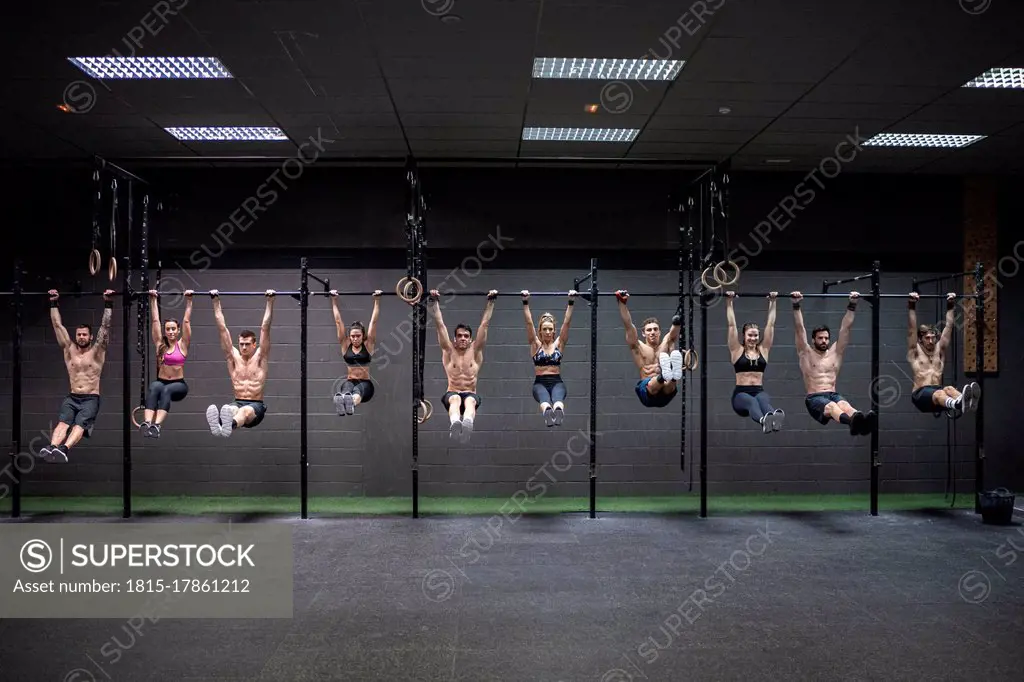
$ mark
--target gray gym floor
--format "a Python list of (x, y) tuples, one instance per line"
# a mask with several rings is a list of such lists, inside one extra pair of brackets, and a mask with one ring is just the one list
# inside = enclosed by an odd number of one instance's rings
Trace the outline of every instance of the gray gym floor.
[[(986, 527), (969, 511), (939, 511), (868, 516), (862, 513), (765, 514), (702, 519), (691, 516), (612, 515), (593, 520), (577, 515), (524, 517), (487, 532), (488, 518), (237, 519), (294, 525), (295, 607), (293, 620), (164, 620), (147, 625), (113, 665), (98, 652), (113, 637), (129, 645), (122, 620), (0, 620), (0, 679), (30, 682), (110, 680), (214, 682), (336, 680), (516, 680), (621, 682), (632, 680), (1024, 680), (1024, 550), (1024, 526)], [(22, 522), (85, 521), (80, 517), (52, 516)]]

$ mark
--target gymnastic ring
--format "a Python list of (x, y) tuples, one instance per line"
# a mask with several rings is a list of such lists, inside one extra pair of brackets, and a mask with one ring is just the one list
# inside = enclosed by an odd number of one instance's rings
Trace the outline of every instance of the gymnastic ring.
[(414, 297), (414, 293), (417, 288), (416, 284), (410, 281), (406, 282), (402, 288), (403, 296), (410, 299)]
[[(739, 266), (734, 262), (730, 260), (720, 262), (714, 266), (714, 275), (716, 280), (723, 286), (732, 286), (738, 281), (741, 271)], [(734, 276), (730, 279), (726, 279), (725, 266), (731, 266), (734, 270)]]
[(137, 421), (136, 417), (136, 413), (141, 410), (145, 410), (146, 409), (145, 405), (140, 405), (134, 409), (131, 413), (131, 420), (134, 425), (137, 429), (141, 427), (141, 423)]
[[(423, 288), (421, 283), (416, 277), (403, 277), (397, 282), (395, 291), (397, 296), (410, 305), (414, 305), (420, 301), (423, 293)], [(414, 286), (416, 291), (415, 295), (409, 294), (408, 286)]]
[(714, 270), (710, 266), (704, 270), (701, 276), (701, 282), (707, 291), (716, 291), (722, 288), (722, 284), (720, 283), (716, 286), (712, 286), (707, 280), (708, 275)]
[(423, 416), (417, 418), (419, 424), (422, 424), (428, 420), (432, 416), (433, 410), (432, 404), (426, 400), (419, 400), (419, 408), (423, 410)]
[(111, 257), (109, 261), (108, 268), (108, 276), (110, 281), (113, 282), (117, 275), (117, 263), (115, 258)]
[(683, 367), (688, 371), (692, 371), (698, 368), (699, 362), (699, 358), (697, 352), (691, 349), (684, 350), (683, 359)]
[(93, 249), (90, 254), (89, 259), (89, 271), (91, 275), (96, 275), (100, 269), (102, 261), (101, 253), (97, 250)]

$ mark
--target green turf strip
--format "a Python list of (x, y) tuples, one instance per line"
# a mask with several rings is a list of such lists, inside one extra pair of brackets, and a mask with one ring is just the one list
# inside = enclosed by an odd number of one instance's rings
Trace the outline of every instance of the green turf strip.
[[(256, 497), (203, 496), (199, 497), (137, 496), (132, 499), (132, 515), (161, 514), (190, 516), (195, 515), (233, 513), (299, 515), (298, 497), (267, 496)], [(867, 494), (853, 495), (730, 495), (708, 496), (709, 515), (749, 512), (824, 511), (869, 511), (869, 498)], [(335, 515), (411, 515), (412, 502), (410, 497), (311, 497), (308, 503), (310, 516)], [(48, 513), (95, 514), (121, 517), (122, 503), (121, 497), (22, 497), (22, 515)], [(470, 515), (515, 514), (520, 507), (508, 497), (476, 497), (428, 498), (420, 498), (420, 515)], [(698, 513), (700, 499), (698, 494), (668, 497), (598, 497), (597, 512), (632, 513)], [(880, 494), (879, 511), (913, 510), (950, 508), (950, 499), (939, 494)], [(524, 501), (522, 508), (526, 514), (586, 513), (590, 506), (587, 498), (546, 497)], [(956, 508), (969, 509), (974, 507), (973, 495), (962, 493), (956, 497)], [(10, 515), (10, 497), (0, 501), (0, 513)]]

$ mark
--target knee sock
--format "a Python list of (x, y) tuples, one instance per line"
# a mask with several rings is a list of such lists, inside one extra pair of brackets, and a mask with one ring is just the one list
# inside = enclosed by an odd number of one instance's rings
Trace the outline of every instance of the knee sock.
[(954, 409), (958, 403), (958, 399), (951, 398), (947, 398), (945, 402), (945, 407), (949, 409)]
[(852, 420), (850, 416), (850, 415), (844, 413), (840, 415), (840, 423), (845, 424), (850, 424)]

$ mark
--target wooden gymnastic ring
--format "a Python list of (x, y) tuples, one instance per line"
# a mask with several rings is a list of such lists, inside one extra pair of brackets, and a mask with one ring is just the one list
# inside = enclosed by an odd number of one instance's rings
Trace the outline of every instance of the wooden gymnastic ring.
[(699, 362), (699, 358), (697, 352), (691, 349), (684, 350), (683, 359), (683, 367), (688, 371), (692, 371), (698, 368)]
[(416, 295), (414, 293), (417, 289), (417, 285), (413, 282), (409, 281), (404, 284), (402, 288), (404, 297), (411, 299)]
[(110, 281), (113, 282), (117, 275), (117, 263), (115, 258), (111, 257), (109, 261), (108, 268), (108, 276)]
[(136, 428), (136, 429), (140, 428), (142, 424), (136, 419), (136, 413), (143, 409), (143, 412), (146, 408), (145, 405), (140, 405), (133, 410), (130, 417), (132, 422)]
[(722, 288), (722, 284), (720, 282), (717, 286), (713, 286), (707, 282), (707, 278), (709, 274), (713, 272), (713, 268), (709, 266), (709, 267), (705, 269), (701, 275), (701, 282), (707, 291), (716, 291)]
[(89, 271), (91, 275), (96, 275), (100, 270), (102, 259), (101, 253), (97, 250), (93, 249), (90, 254), (89, 259)]
[(433, 409), (432, 405), (429, 401), (425, 400), (419, 400), (419, 408), (423, 410), (423, 416), (417, 418), (419, 424), (423, 424), (425, 422), (431, 417), (433, 413)]
[[(403, 277), (397, 282), (395, 291), (397, 296), (410, 305), (414, 305), (420, 301), (424, 292), (421, 282), (416, 277)], [(410, 294), (409, 289), (410, 286), (414, 286), (416, 291), (415, 295)]]
[[(731, 286), (738, 282), (741, 271), (739, 266), (734, 262), (730, 260), (720, 262), (714, 266), (714, 275), (716, 280), (723, 286)], [(726, 279), (725, 266), (731, 266), (734, 270), (734, 276), (730, 279)]]

